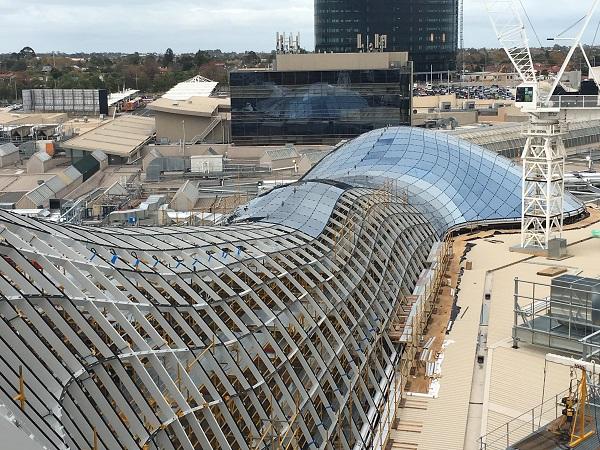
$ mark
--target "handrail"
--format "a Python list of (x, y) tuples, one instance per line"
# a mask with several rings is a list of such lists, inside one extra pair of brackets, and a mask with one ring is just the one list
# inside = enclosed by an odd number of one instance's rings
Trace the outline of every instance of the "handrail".
[[(497, 427), (479, 438), (480, 450), (491, 450), (500, 449), (504, 450), (528, 435), (534, 433), (541, 428), (540, 423), (545, 414), (548, 418), (549, 409), (544, 410), (544, 405), (552, 404), (554, 407), (554, 420), (559, 417), (559, 401), (564, 395), (568, 393), (569, 389), (565, 389), (518, 416), (513, 418), (504, 424)], [(531, 429), (527, 429), (527, 433), (523, 436), (522, 434), (515, 436), (517, 431), (523, 431), (523, 427), (531, 425)], [(512, 430), (510, 425), (516, 422), (521, 423)], [(551, 420), (545, 422), (543, 426), (546, 426)], [(513, 439), (510, 438), (512, 433)]]
[(553, 95), (545, 102), (544, 106), (549, 107), (557, 107), (560, 109), (579, 108), (583, 108), (587, 109), (592, 108), (600, 108), (600, 95)]
[(190, 142), (192, 145), (205, 140), (206, 138), (222, 120), (222, 117), (219, 115), (214, 117), (206, 128), (203, 132), (195, 136)]

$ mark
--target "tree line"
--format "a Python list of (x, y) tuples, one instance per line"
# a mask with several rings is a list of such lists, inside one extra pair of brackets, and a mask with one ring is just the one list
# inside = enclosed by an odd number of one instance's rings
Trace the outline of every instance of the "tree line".
[(178, 83), (199, 74), (205, 77), (223, 84), (228, 84), (228, 71), (237, 67), (269, 65), (273, 58), (272, 54), (259, 54), (253, 51), (241, 53), (224, 53), (219, 50), (199, 50), (195, 53), (176, 54), (170, 47), (162, 54), (141, 54), (137, 52), (127, 55), (103, 53), (69, 55), (59, 54), (47, 54), (39, 55), (28, 46), (20, 51), (9, 54), (0, 55), (0, 100), (4, 103), (15, 101), (15, 87), (19, 98), (23, 89), (46, 88), (69, 89), (104, 89), (115, 92), (124, 88), (137, 89), (146, 93), (163, 93)]

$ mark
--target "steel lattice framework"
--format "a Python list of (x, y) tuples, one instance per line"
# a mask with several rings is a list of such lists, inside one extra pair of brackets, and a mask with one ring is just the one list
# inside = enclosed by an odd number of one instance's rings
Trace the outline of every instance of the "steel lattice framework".
[(564, 179), (564, 168), (566, 153), (562, 139), (559, 120), (531, 120), (526, 133), (527, 139), (523, 154), (523, 207), (521, 243), (521, 248), (547, 248), (549, 240), (562, 236), (563, 227)]
[(520, 77), (524, 82), (537, 83), (537, 78), (530, 51), (528, 38), (525, 30), (525, 26), (521, 17), (519, 0), (482, 0), (490, 18), (493, 28), (498, 40), (503, 46), (509, 58)]
[[(1, 213), (0, 282), (0, 386), (6, 399), (18, 394), (19, 366), (25, 367), (26, 404), (21, 420), (38, 432), (36, 437), (52, 448), (91, 448), (95, 435), (102, 448), (263, 448), (278, 439), (282, 448), (325, 448), (329, 441), (340, 448), (371, 447), (376, 434), (374, 418), (398, 388), (395, 369), (401, 356), (401, 347), (389, 337), (389, 324), (398, 309), (409, 311), (407, 300), (435, 238), (431, 228), (416, 210), (374, 190), (349, 190), (339, 200), (330, 221), (317, 239), (284, 226), (235, 225), (225, 233), (217, 229), (162, 229), (102, 230), (78, 227), (59, 227)], [(350, 216), (353, 227), (344, 226)]]

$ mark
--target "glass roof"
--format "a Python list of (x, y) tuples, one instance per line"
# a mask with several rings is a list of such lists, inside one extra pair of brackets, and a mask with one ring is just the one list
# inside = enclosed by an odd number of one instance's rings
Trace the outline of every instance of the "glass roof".
[(229, 220), (231, 221), (262, 220), (266, 222), (280, 224), (302, 231), (311, 236), (315, 237), (319, 235), (327, 223), (336, 203), (345, 189), (321, 182), (301, 182), (275, 189), (264, 195), (254, 199), (244, 206), (239, 208)]
[[(355, 187), (383, 188), (419, 209), (430, 221), (440, 236), (451, 227), (464, 223), (485, 220), (515, 220), (521, 218), (521, 166), (498, 154), (445, 133), (410, 127), (389, 127), (364, 134), (343, 145), (325, 157), (303, 178), (301, 183), (280, 188), (254, 200), (239, 212), (235, 220), (253, 218), (282, 224), (305, 231), (314, 236), (322, 230), (338, 198), (343, 192), (343, 187), (331, 186), (332, 181)], [(568, 193), (565, 197), (565, 214), (576, 214), (582, 209), (582, 204)]]

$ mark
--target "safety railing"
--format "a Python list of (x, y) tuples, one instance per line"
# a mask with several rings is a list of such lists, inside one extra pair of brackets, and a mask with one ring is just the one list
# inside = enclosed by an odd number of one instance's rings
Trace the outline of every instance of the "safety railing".
[(557, 419), (562, 413), (562, 408), (560, 404), (561, 399), (568, 394), (568, 389), (549, 398), (542, 403), (492, 430), (479, 438), (479, 442), (480, 450), (505, 450), (512, 445), (524, 439), (549, 423)]
[(545, 106), (550, 107), (557, 107), (561, 109), (576, 108), (600, 108), (600, 96), (596, 95), (557, 95), (549, 97), (549, 100)]
[(589, 359), (600, 352), (600, 336), (597, 332), (600, 328), (600, 310), (595, 300), (597, 294), (590, 289), (579, 289), (573, 286), (567, 287), (563, 284), (553, 286), (549, 284), (522, 280), (515, 279), (514, 300), (513, 346), (517, 347), (522, 342), (570, 352), (582, 352), (583, 359)]

